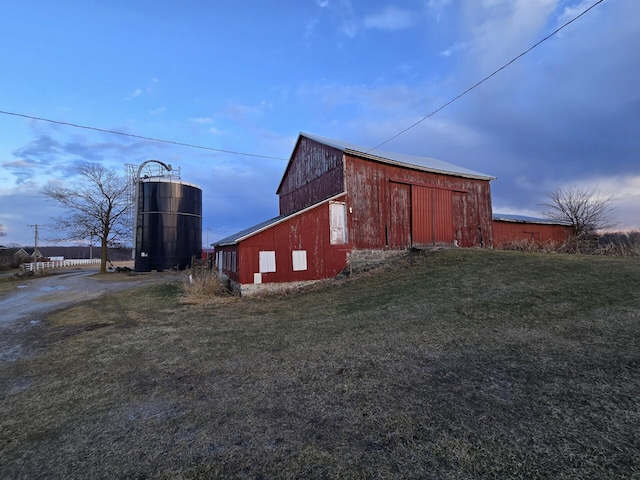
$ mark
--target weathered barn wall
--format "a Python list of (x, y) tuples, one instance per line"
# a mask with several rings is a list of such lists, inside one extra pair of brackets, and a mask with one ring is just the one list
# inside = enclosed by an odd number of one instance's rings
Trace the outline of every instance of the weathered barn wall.
[(340, 150), (317, 142), (301, 136), (286, 170), (277, 192), (279, 198), (280, 214), (287, 215), (331, 197), (344, 191), (344, 176), (343, 155)]
[(348, 195), (347, 204), (350, 209), (349, 226), (353, 249), (396, 248), (424, 245), (452, 245), (455, 241), (461, 247), (492, 246), (492, 220), (490, 181), (428, 172), (345, 155), (345, 182)]
[(496, 247), (500, 247), (510, 243), (524, 240), (542, 243), (556, 242), (561, 243), (565, 241), (571, 232), (570, 228), (562, 225), (527, 222), (508, 221), (493, 219), (493, 226), (494, 243)]
[[(350, 245), (332, 245), (330, 241), (329, 216), (330, 202), (323, 202), (317, 206), (310, 208), (302, 213), (286, 219), (241, 241), (237, 245), (216, 247), (216, 251), (237, 252), (236, 272), (223, 270), (233, 281), (243, 284), (282, 282), (299, 282), (333, 277), (345, 268)], [(273, 252), (275, 259), (275, 271), (260, 272), (260, 252)], [(306, 258), (306, 268), (299, 270), (294, 269), (294, 251)]]

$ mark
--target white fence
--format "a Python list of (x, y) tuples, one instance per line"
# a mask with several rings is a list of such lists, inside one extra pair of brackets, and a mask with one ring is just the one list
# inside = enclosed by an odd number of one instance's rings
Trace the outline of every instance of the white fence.
[(102, 261), (98, 258), (99, 259), (77, 259), (57, 260), (46, 262), (40, 262), (24, 263), (23, 266), (25, 270), (32, 271), (36, 271), (46, 269), (57, 268), (69, 266), (81, 265), (94, 264), (98, 264)]

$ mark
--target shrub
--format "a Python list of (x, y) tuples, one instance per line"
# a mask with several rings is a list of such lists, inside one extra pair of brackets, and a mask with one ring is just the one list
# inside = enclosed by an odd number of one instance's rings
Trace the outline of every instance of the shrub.
[(607, 255), (629, 257), (633, 257), (640, 256), (640, 231), (636, 230), (637, 231), (625, 232), (614, 232), (606, 233), (600, 236), (598, 248), (595, 253), (602, 255)]
[(187, 282), (184, 283), (182, 287), (185, 303), (196, 304), (203, 304), (212, 302), (233, 296), (228, 279), (221, 277), (216, 270), (211, 270), (204, 268), (195, 268), (190, 271)]

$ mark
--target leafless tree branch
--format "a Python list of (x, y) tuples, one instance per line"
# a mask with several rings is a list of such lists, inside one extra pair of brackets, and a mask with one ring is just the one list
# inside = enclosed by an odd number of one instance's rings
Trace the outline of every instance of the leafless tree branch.
[(117, 175), (114, 170), (105, 167), (99, 164), (87, 164), (79, 167), (78, 173), (86, 181), (73, 187), (47, 187), (43, 190), (43, 194), (57, 202), (67, 210), (69, 214), (54, 219), (62, 232), (66, 232), (66, 239), (86, 239), (94, 236), (99, 239), (102, 247), (101, 272), (106, 272), (107, 254), (107, 247), (116, 246), (131, 233), (127, 212), (129, 207), (127, 182), (125, 178)]
[(617, 222), (615, 209), (613, 203), (614, 199), (612, 195), (604, 194), (594, 188), (573, 186), (567, 187), (558, 187), (547, 195), (547, 201), (540, 205), (543, 209), (542, 213), (545, 217), (558, 222), (567, 224), (572, 227), (574, 236), (578, 241), (594, 236), (598, 231), (609, 230), (615, 227)]

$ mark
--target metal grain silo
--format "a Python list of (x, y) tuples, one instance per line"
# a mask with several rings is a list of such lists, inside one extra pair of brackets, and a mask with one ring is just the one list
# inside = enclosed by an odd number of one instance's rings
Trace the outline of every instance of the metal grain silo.
[[(134, 255), (136, 272), (160, 271), (172, 269), (184, 269), (189, 267), (193, 256), (200, 257), (202, 246), (202, 190), (196, 185), (180, 180), (179, 175), (171, 174), (171, 166), (157, 161), (147, 161), (138, 170), (136, 189), (136, 209), (134, 225), (135, 245)], [(141, 175), (143, 166), (149, 162), (156, 162), (164, 168), (162, 174), (154, 175)]]

